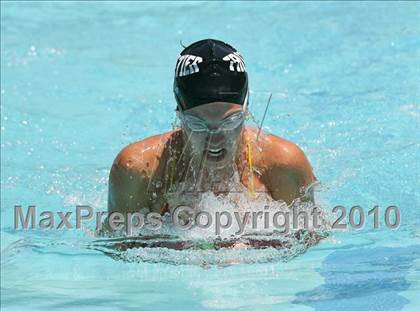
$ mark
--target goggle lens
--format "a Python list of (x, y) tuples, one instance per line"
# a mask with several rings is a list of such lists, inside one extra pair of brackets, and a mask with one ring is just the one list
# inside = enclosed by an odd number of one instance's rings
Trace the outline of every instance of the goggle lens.
[[(181, 118), (186, 127), (190, 130), (196, 132), (210, 132), (208, 125), (205, 121), (197, 117), (187, 114), (181, 114)], [(244, 121), (244, 116), (243, 112), (237, 112), (222, 121), (222, 122), (218, 127), (216, 131), (231, 131), (239, 127)]]

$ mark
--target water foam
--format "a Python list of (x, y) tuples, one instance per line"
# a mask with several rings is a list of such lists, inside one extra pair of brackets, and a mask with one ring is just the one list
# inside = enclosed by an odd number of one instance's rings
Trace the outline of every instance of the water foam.
[[(228, 265), (242, 263), (255, 263), (279, 261), (286, 261), (304, 252), (311, 246), (327, 236), (330, 229), (329, 215), (319, 208), (318, 227), (316, 228), (311, 215), (316, 206), (311, 202), (305, 202), (299, 199), (289, 206), (283, 202), (275, 201), (267, 193), (257, 193), (254, 197), (243, 188), (243, 192), (233, 191), (223, 195), (217, 195), (212, 192), (202, 193), (199, 203), (194, 209), (195, 213), (201, 213), (201, 217), (197, 217), (201, 224), (207, 224), (209, 215), (213, 220), (207, 228), (193, 226), (187, 230), (175, 225), (173, 219), (169, 213), (163, 217), (163, 225), (158, 229), (141, 229), (136, 231), (134, 235), (109, 238), (96, 241), (89, 246), (102, 251), (113, 258), (130, 262), (157, 262), (175, 264), (192, 264), (205, 266), (218, 265)], [(217, 231), (216, 217), (222, 213), (232, 215), (232, 224), (227, 228), (221, 228)], [(235, 220), (235, 212), (242, 221), (248, 212), (248, 219), (245, 226), (241, 231), (240, 223)], [(283, 215), (289, 215), (288, 219), (281, 216), (276, 227), (272, 216), (279, 212)], [(221, 216), (221, 225), (226, 224), (227, 216)], [(303, 213), (309, 215), (306, 227)], [(256, 217), (253, 221), (252, 214)], [(298, 213), (299, 217), (293, 218)], [(279, 223), (283, 226), (279, 229)]]

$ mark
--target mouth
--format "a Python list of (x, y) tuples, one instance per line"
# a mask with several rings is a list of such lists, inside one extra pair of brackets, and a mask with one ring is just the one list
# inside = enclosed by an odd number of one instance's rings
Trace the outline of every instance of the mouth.
[(227, 152), (225, 148), (210, 148), (206, 150), (204, 150), (205, 157), (206, 156), (209, 161), (220, 161), (224, 159), (226, 155)]

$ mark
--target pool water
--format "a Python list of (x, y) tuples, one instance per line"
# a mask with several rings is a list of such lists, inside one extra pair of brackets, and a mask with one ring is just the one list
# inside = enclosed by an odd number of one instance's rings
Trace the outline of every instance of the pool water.
[[(1, 305), (6, 310), (39, 309), (144, 310), (417, 310), (420, 303), (420, 181), (419, 121), (420, 112), (420, 4), (416, 2), (348, 2), (344, 3), (230, 2), (134, 2), (39, 2), (1, 2)], [(175, 62), (182, 46), (204, 38), (220, 39), (232, 44), (244, 56), (250, 80), (250, 109), (257, 121), (261, 120), (270, 92), (272, 97), (263, 129), (297, 143), (305, 151), (321, 184), (315, 198), (329, 212), (336, 204), (349, 208), (359, 204), (366, 213), (377, 204), (381, 210), (381, 227), (373, 230), (372, 216), (361, 230), (332, 231), (320, 244), (287, 257), (281, 251), (272, 249), (204, 254), (213, 258), (237, 258), (237, 264), (200, 265), (200, 252), (167, 251), (163, 249), (140, 249), (133, 256), (141, 260), (117, 260), (92, 245), (99, 240), (88, 227), (83, 230), (14, 230), (14, 205), (35, 205), (38, 211), (74, 211), (76, 205), (91, 205), (97, 212), (106, 210), (108, 172), (113, 159), (121, 148), (134, 141), (172, 129), (175, 118), (172, 85)], [(383, 223), (384, 209), (391, 205), (398, 206), (402, 221), (398, 229), (390, 230)]]

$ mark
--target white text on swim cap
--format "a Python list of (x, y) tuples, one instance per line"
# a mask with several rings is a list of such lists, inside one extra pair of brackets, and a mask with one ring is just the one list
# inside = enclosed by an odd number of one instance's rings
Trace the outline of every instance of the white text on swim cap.
[(245, 66), (244, 61), (241, 55), (237, 52), (234, 52), (229, 54), (224, 57), (223, 58), (224, 61), (230, 61), (230, 63), (229, 70), (232, 71), (245, 72), (246, 67)]
[(175, 71), (175, 75), (178, 77), (184, 76), (199, 72), (199, 68), (197, 64), (202, 62), (203, 60), (201, 57), (192, 55), (183, 55), (178, 58), (176, 67)]

